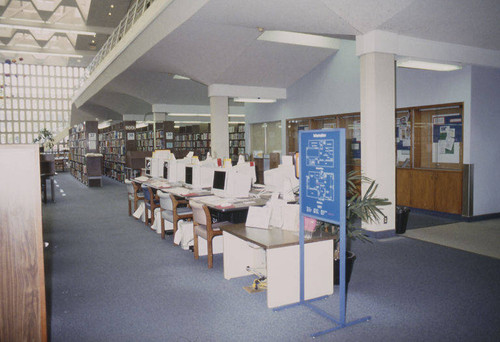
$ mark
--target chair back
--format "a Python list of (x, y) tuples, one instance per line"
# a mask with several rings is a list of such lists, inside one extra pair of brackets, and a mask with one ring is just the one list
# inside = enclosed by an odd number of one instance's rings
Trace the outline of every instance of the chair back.
[(198, 202), (192, 200), (191, 199), (189, 203), (193, 212), (193, 220), (197, 223), (203, 225), (207, 225), (207, 222), (211, 222), (209, 218), (207, 221), (207, 216), (208, 208), (204, 205)]
[(135, 191), (134, 187), (131, 181), (127, 179), (126, 178), (125, 183), (127, 187), (127, 191), (129, 195), (134, 195)]
[(136, 182), (132, 181), (131, 182), (134, 189), (137, 194), (142, 192), (142, 189), (140, 184)]
[(173, 208), (173, 204), (171, 196), (169, 193), (165, 193), (161, 191), (159, 191), (158, 194), (160, 198), (160, 204), (161, 208), (167, 210), (172, 211), (174, 207)]
[(142, 193), (143, 191), (145, 201), (150, 202), (151, 198), (149, 188), (147, 186), (143, 185), (142, 188)]

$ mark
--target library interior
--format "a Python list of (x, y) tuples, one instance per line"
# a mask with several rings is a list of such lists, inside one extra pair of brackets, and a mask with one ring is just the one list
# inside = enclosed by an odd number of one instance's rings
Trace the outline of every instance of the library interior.
[(498, 177), (500, 142), (500, 2), (493, 0), (471, 3), (463, 1), (406, 0), (397, 3), (374, 0), (251, 1), (237, 0), (74, 0), (0, 0), (0, 174), (4, 180), (0, 197), (0, 341), (232, 341), (334, 339), (349, 341), (428, 340), (498, 341), (500, 337), (500, 183)]

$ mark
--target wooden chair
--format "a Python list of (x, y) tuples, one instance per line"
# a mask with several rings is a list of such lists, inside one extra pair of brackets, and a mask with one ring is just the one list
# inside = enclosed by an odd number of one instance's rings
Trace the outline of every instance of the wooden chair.
[(160, 201), (162, 222), (161, 223), (161, 238), (165, 240), (165, 224), (164, 219), (172, 223), (174, 236), (177, 231), (178, 225), (178, 220), (185, 219), (192, 220), (193, 216), (193, 213), (187, 201), (183, 200), (177, 200), (173, 194), (164, 193), (160, 191), (158, 194)]
[[(138, 184), (127, 179), (126, 178), (125, 183), (127, 187), (128, 197), (128, 208), (129, 216), (131, 216), (133, 212), (135, 212), (137, 210), (138, 206), (138, 202), (139, 200), (143, 200), (144, 196), (140, 187)], [(133, 211), (132, 210), (132, 201), (133, 203)]]
[(222, 231), (220, 230), (220, 226), (225, 225), (230, 223), (228, 222), (220, 222), (212, 224), (211, 216), (208, 207), (205, 205), (195, 201), (190, 201), (190, 205), (193, 211), (193, 224), (194, 246), (194, 258), (197, 259), (199, 258), (199, 251), (198, 247), (199, 245), (198, 236), (203, 237), (207, 242), (207, 246), (208, 268), (213, 268), (213, 247), (212, 242), (213, 238), (217, 236), (222, 235)]
[(151, 217), (150, 221), (152, 226), (154, 223), (154, 211), (155, 209), (160, 207), (160, 203), (158, 198), (154, 192), (152, 188), (144, 185), (142, 185), (142, 190), (144, 194), (145, 212), (145, 224), (148, 225), (149, 217), (148, 208), (151, 212)]

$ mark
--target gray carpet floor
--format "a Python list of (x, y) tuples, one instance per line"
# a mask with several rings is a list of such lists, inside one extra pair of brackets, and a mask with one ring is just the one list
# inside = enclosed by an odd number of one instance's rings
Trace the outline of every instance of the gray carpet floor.
[[(87, 188), (65, 172), (56, 176), (57, 186), (64, 191), (64, 198), (59, 191), (56, 203), (43, 204), (44, 239), (51, 244), (45, 251), (49, 332), (52, 341), (309, 341), (311, 333), (332, 327), (331, 323), (303, 306), (276, 312), (267, 308), (265, 293), (249, 294), (242, 289), (254, 280), (251, 276), (227, 281), (223, 278), (222, 255), (214, 256), (214, 269), (208, 270), (205, 257), (195, 261), (192, 253), (173, 245), (171, 235), (164, 240), (140, 222), (127, 215), (126, 187), (121, 183), (105, 179), (103, 188)], [(500, 260), (438, 245), (397, 236), (393, 238), (366, 243), (354, 242), (352, 247), (357, 256), (348, 292), (347, 321), (370, 315), (372, 320), (317, 338), (324, 341), (500, 341)], [(316, 306), (338, 316), (338, 295), (316, 302)]]

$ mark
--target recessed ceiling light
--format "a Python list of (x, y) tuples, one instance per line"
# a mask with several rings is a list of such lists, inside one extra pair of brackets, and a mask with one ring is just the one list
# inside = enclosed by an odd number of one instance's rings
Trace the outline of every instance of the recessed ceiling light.
[(173, 79), (184, 80), (190, 80), (190, 78), (183, 76), (179, 75), (175, 75), (174, 74)]
[(108, 16), (111, 16), (113, 14), (110, 12), (108, 12)]
[(262, 40), (272, 42), (289, 44), (322, 48), (338, 50), (339, 48), (340, 42), (338, 39), (334, 38), (311, 34), (307, 34), (287, 31), (272, 30), (268, 31), (264, 31), (258, 38), (258, 40)]
[(238, 102), (257, 103), (272, 103), (276, 102), (276, 99), (272, 99), (256, 98), (234, 98), (234, 102)]
[(114, 5), (112, 4), (111, 3), (110, 8), (114, 8)]
[(444, 63), (426, 60), (417, 59), (411, 58), (401, 58), (396, 61), (397, 67), (407, 68), (428, 70), (437, 71), (451, 71), (463, 69), (461, 65), (457, 63)]
[(90, 42), (94, 44), (95, 42), (95, 40), (93, 40)]

